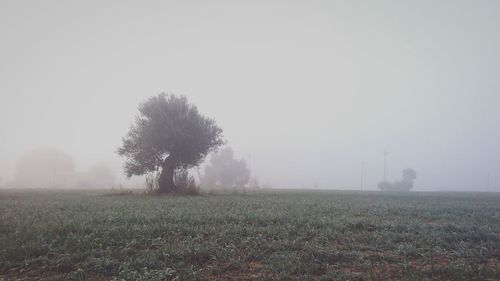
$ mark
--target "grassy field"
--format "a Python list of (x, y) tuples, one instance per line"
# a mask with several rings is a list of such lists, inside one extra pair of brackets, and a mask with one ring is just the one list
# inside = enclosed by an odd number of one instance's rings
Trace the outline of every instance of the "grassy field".
[(0, 280), (500, 280), (500, 194), (428, 193), (391, 194), (323, 191), (279, 191), (243, 194), (208, 195), (192, 197), (155, 197), (143, 195), (104, 196), (102, 192), (80, 192), (0, 191)]

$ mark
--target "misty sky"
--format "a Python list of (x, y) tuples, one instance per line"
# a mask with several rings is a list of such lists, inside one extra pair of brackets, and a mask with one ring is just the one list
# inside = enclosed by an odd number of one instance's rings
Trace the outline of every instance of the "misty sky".
[(374, 189), (383, 175), (383, 149), (389, 150), (387, 171), (389, 180), (399, 180), (402, 168), (413, 167), (417, 172), (416, 189), (485, 190), (487, 174), (491, 173), (492, 189), (500, 190), (500, 1), (435, 1), (88, 1), (6, 1), (0, 1), (0, 175), (6, 180), (12, 177), (15, 161), (27, 150), (39, 147), (55, 147), (73, 156), (78, 169), (85, 169), (94, 162), (107, 161), (118, 174), (123, 160), (114, 155), (137, 112), (137, 106), (148, 97), (163, 92), (186, 95), (204, 114), (215, 119), (224, 130), (225, 137), (240, 158), (252, 156), (252, 173), (258, 175), (261, 182), (278, 187), (311, 187), (314, 183), (323, 188), (359, 188), (361, 163), (365, 162), (365, 188)]

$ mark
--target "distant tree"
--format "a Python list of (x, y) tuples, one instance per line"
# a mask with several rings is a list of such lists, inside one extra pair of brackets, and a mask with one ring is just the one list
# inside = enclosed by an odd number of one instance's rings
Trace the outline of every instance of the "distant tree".
[(395, 187), (397, 191), (408, 191), (412, 189), (413, 187), (413, 182), (416, 178), (416, 173), (413, 169), (409, 168), (402, 170), (402, 180), (395, 183)]
[(233, 150), (229, 147), (224, 147), (219, 153), (215, 153), (211, 155), (209, 164), (205, 168), (205, 174), (203, 178), (203, 185), (210, 187), (234, 188), (243, 187), (247, 185), (250, 179), (250, 172), (247, 166), (246, 161), (242, 159), (240, 160), (235, 159)]
[(378, 183), (378, 188), (382, 191), (388, 191), (393, 189), (393, 184), (391, 182), (387, 181), (382, 181)]
[(86, 173), (81, 173), (79, 182), (78, 183), (80, 187), (86, 187), (99, 188), (112, 187), (115, 182), (115, 176), (111, 170), (106, 164), (101, 162), (96, 164), (92, 165)]
[(413, 169), (409, 168), (402, 170), (402, 179), (403, 180), (392, 183), (388, 181), (383, 181), (378, 184), (378, 188), (383, 191), (408, 191), (412, 189), (413, 187), (413, 182), (416, 178), (416, 173)]
[(158, 191), (162, 193), (177, 192), (183, 191), (174, 183), (174, 176), (177, 169), (186, 169), (197, 166), (201, 163), (208, 153), (215, 150), (224, 143), (222, 136), (222, 129), (218, 127), (215, 121), (200, 114), (195, 106), (189, 103), (186, 97), (171, 95), (162, 94), (150, 98), (139, 106), (139, 115), (127, 134), (123, 139), (123, 145), (116, 151), (119, 155), (127, 158), (124, 168), (127, 176), (140, 175), (159, 172), (158, 180)]
[(416, 172), (411, 168), (406, 168), (408, 169), (404, 169), (402, 173), (403, 173), (403, 181), (412, 181), (416, 179)]

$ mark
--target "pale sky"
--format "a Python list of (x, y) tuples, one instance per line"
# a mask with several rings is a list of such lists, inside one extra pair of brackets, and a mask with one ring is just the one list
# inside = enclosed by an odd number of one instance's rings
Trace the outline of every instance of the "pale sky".
[(81, 170), (96, 162), (106, 161), (120, 174), (123, 161), (114, 153), (137, 113), (137, 106), (147, 98), (162, 92), (184, 95), (204, 114), (215, 119), (224, 130), (225, 138), (240, 158), (252, 157), (252, 172), (264, 183), (277, 187), (310, 187), (315, 183), (322, 188), (360, 188), (361, 163), (365, 161), (365, 189), (374, 189), (383, 176), (383, 149), (389, 150), (387, 171), (389, 180), (399, 180), (402, 169), (410, 167), (417, 171), (416, 190), (486, 190), (486, 179), (489, 172), (492, 189), (500, 191), (500, 1), (457, 0), (407, 1), (69, 1), (40, 1), (2, 0), (0, 5), (0, 176), (6, 180), (12, 176), (16, 160), (27, 150), (39, 147), (54, 147), (71, 155)]

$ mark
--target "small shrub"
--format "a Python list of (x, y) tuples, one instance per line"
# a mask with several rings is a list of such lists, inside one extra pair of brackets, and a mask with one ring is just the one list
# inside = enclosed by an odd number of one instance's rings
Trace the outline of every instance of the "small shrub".
[(158, 191), (159, 189), (158, 181), (159, 175), (159, 173), (155, 172), (154, 172), (146, 175), (146, 187), (147, 193), (154, 193)]
[(180, 193), (184, 194), (191, 195), (196, 195), (200, 194), (200, 188), (199, 186), (192, 175), (189, 175), (189, 173), (187, 169), (178, 169), (175, 174), (174, 177), (174, 182), (176, 186), (180, 188), (182, 192)]

